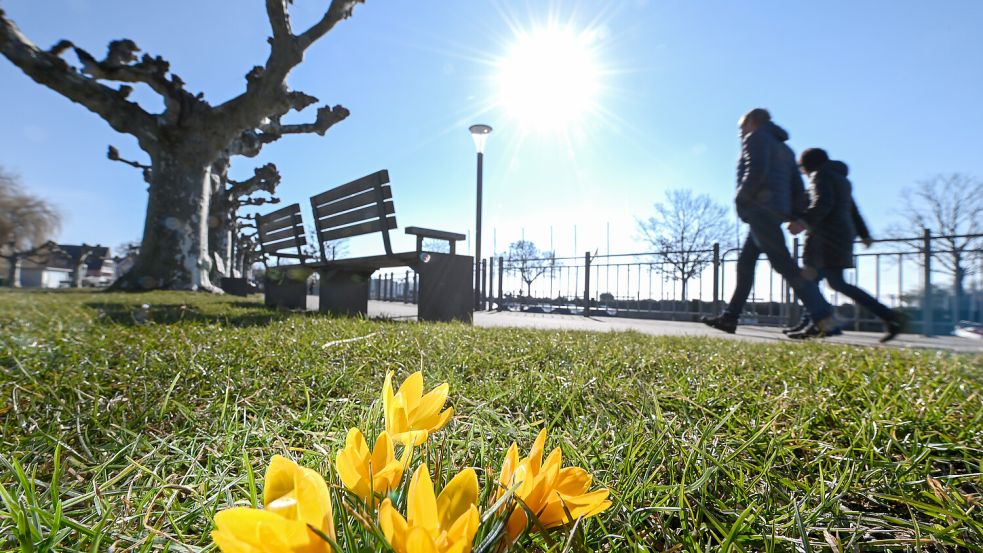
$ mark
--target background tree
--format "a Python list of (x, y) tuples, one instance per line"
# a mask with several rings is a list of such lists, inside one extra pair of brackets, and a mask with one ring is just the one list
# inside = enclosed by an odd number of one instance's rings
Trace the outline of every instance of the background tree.
[[(243, 257), (234, 253), (241, 240), (242, 230), (239, 213), (240, 208), (247, 206), (257, 206), (279, 203), (279, 198), (272, 196), (281, 179), (276, 167), (272, 162), (254, 170), (254, 176), (243, 181), (235, 181), (227, 177), (227, 171), (213, 173), (214, 189), (210, 206), (209, 227), (209, 250), (211, 258), (214, 262), (212, 275), (217, 278), (226, 277), (236, 277), (243, 274), (243, 268), (239, 262)], [(269, 193), (269, 197), (254, 197), (258, 192)]]
[(695, 195), (688, 189), (666, 190), (666, 201), (654, 204), (655, 214), (647, 219), (636, 221), (644, 241), (651, 245), (658, 251), (659, 269), (672, 278), (681, 281), (682, 299), (687, 300), (687, 282), (698, 274), (713, 260), (712, 249), (714, 243), (727, 244), (732, 226), (729, 221), (727, 208), (715, 202), (706, 194)]
[(94, 246), (83, 243), (79, 246), (79, 254), (78, 258), (73, 258), (72, 285), (73, 288), (81, 288), (88, 268), (88, 263), (91, 257), (98, 252), (101, 248), (98, 244)]
[(23, 260), (43, 261), (46, 255), (56, 251), (57, 247), (50, 240), (60, 227), (61, 217), (57, 210), (46, 201), (24, 191), (17, 177), (0, 168), (0, 257), (8, 263), (8, 273), (7, 280), (8, 286), (20, 287), (20, 270)]
[(954, 314), (957, 319), (964, 303), (966, 278), (980, 272), (983, 261), (983, 198), (983, 179), (959, 173), (937, 175), (902, 190), (902, 207), (898, 210), (903, 222), (892, 227), (887, 233), (898, 238), (915, 238), (909, 243), (923, 253), (924, 247), (921, 237), (924, 229), (929, 229), (933, 235), (940, 235), (941, 239), (933, 241), (933, 266), (953, 278)]
[[(329, 240), (324, 243), (324, 253), (327, 261), (332, 261), (345, 256), (349, 250), (349, 237), (336, 240)], [(315, 259), (321, 259), (321, 250), (319, 246), (317, 234), (314, 229), (309, 229), (307, 237), (307, 245), (302, 248), (303, 253)]]
[[(319, 100), (307, 94), (287, 89), (286, 75), (303, 60), (304, 51), (342, 20), (348, 18), (360, 0), (333, 0), (324, 15), (309, 28), (295, 35), (287, 11), (288, 0), (264, 0), (271, 30), (270, 51), (265, 63), (247, 72), (245, 92), (214, 107), (204, 99), (203, 93), (194, 94), (184, 89), (184, 81), (171, 71), (167, 60), (147, 54), (138, 57), (140, 50), (133, 40), (112, 41), (102, 61), (65, 39), (46, 51), (36, 46), (0, 9), (0, 52), (35, 81), (94, 112), (120, 133), (132, 135), (149, 158), (149, 163), (126, 162), (141, 169), (150, 187), (141, 251), (132, 269), (115, 284), (120, 289), (164, 288), (216, 290), (209, 279), (213, 263), (208, 242), (212, 194), (223, 193), (230, 159), (236, 155), (255, 156), (263, 146), (287, 134), (314, 133), (321, 135), (350, 113), (343, 106), (320, 107), (313, 123), (281, 124), (281, 118), (290, 112), (303, 110)], [(152, 113), (128, 98), (134, 85), (144, 85), (162, 98), (164, 107), (161, 113)], [(76, 68), (61, 56), (71, 50), (79, 61)], [(104, 83), (122, 83), (117, 89)]]
[(525, 240), (520, 240), (510, 244), (506, 258), (508, 271), (513, 274), (518, 274), (527, 287), (527, 296), (531, 298), (531, 284), (538, 278), (556, 265), (555, 254), (551, 251), (539, 250), (533, 242)]

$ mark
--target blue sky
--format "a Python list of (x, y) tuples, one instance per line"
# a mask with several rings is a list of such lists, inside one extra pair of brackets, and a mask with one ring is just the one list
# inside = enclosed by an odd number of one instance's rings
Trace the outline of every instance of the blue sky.
[[(284, 178), (277, 196), (306, 208), (308, 196), (384, 167), (390, 170), (399, 224), (471, 233), (475, 220), (475, 153), (466, 128), (477, 122), (493, 125), (485, 156), (484, 255), (523, 236), (548, 249), (551, 238), (559, 256), (606, 249), (609, 234), (613, 253), (646, 250), (636, 241), (635, 218), (648, 216), (666, 189), (689, 188), (731, 206), (738, 143), (736, 121), (749, 107), (766, 106), (791, 135), (795, 150), (817, 145), (849, 163), (859, 205), (876, 231), (897, 220), (898, 190), (936, 173), (959, 171), (983, 177), (983, 109), (980, 104), (983, 1), (702, 2), (641, 0), (548, 2), (464, 1), (387, 2), (371, 0), (308, 51), (304, 63), (290, 75), (289, 86), (350, 109), (353, 115), (323, 136), (291, 136), (267, 147), (258, 159), (236, 158), (232, 176), (242, 178), (263, 162), (276, 162)], [(66, 214), (60, 242), (115, 245), (141, 235), (147, 191), (138, 171), (105, 159), (107, 145), (116, 145), (127, 158), (146, 161), (132, 138), (115, 133), (100, 118), (33, 82), (4, 59), (0, 61), (0, 113), (5, 124), (0, 137), (0, 165), (19, 173), (30, 190), (51, 199)], [(117, 0), (6, 0), (2, 7), (27, 36), (45, 48), (66, 37), (101, 58), (110, 39), (131, 38), (147, 52), (165, 57), (191, 89), (217, 104), (244, 90), (244, 73), (265, 60), (269, 32), (261, 0), (137, 2)], [(546, 131), (504, 101), (501, 74), (512, 53), (524, 37), (538, 37), (551, 25), (584, 39), (597, 78), (580, 88), (594, 91), (588, 105)], [(325, 0), (296, 0), (291, 8), (297, 30), (312, 22), (329, 3)], [(380, 243), (353, 241), (353, 251), (375, 252)], [(147, 93), (139, 96), (148, 108), (158, 109), (159, 101)], [(397, 247), (412, 247), (412, 240), (398, 231)], [(313, 107), (295, 120), (313, 120)]]

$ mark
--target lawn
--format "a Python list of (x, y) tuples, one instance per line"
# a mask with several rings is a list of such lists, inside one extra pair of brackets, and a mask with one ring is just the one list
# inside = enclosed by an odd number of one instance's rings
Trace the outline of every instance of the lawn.
[(455, 418), (419, 452), (435, 470), (438, 483), (453, 468), (476, 467), (482, 486), (498, 471), (513, 440), (526, 453), (541, 428), (550, 429), (547, 450), (561, 446), (565, 464), (581, 466), (594, 475), (595, 485), (610, 488), (613, 507), (594, 517), (518, 545), (514, 550), (635, 551), (983, 550), (983, 358), (935, 352), (856, 348), (815, 343), (766, 345), (698, 338), (662, 338), (633, 333), (600, 334), (367, 320), (267, 310), (259, 300), (165, 292), (134, 295), (63, 291), (47, 292), (0, 291), (0, 482), (0, 550), (187, 551), (211, 549), (212, 518), (219, 508), (250, 503), (273, 454), (282, 454), (329, 477), (348, 428), (356, 425), (373, 436), (381, 429), (380, 389), (389, 370), (397, 382), (422, 369), (427, 389), (448, 381)]

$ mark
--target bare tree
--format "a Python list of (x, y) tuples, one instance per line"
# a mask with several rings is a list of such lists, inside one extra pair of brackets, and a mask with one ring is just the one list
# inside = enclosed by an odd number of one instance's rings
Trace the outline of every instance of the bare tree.
[[(349, 238), (343, 238), (341, 239), (325, 241), (323, 245), (324, 261), (332, 261), (337, 259), (341, 256), (347, 255), (349, 247)], [(302, 248), (303, 253), (315, 259), (320, 258), (322, 250), (318, 242), (318, 237), (315, 229), (309, 229), (307, 237), (307, 245)]]
[[(238, 261), (240, 257), (235, 251), (241, 239), (242, 229), (240, 221), (239, 210), (243, 207), (280, 203), (279, 198), (272, 196), (281, 179), (276, 167), (272, 162), (254, 170), (254, 176), (241, 182), (227, 178), (227, 167), (213, 173), (214, 186), (211, 198), (209, 222), (209, 251), (214, 264), (212, 273), (214, 277), (234, 277), (243, 273)], [(258, 192), (268, 193), (270, 197), (254, 197)]]
[[(929, 179), (920, 181), (914, 186), (902, 190), (902, 207), (898, 210), (902, 222), (889, 229), (889, 234), (899, 238), (919, 238), (926, 228), (939, 236), (943, 247), (933, 246), (933, 258), (944, 273), (952, 276), (956, 310), (962, 305), (966, 278), (980, 272), (983, 259), (983, 179), (959, 173), (935, 175)], [(922, 241), (915, 239), (910, 243), (921, 251), (924, 247)]]
[(511, 273), (519, 275), (527, 287), (527, 296), (531, 298), (531, 284), (543, 274), (556, 266), (555, 252), (539, 250), (533, 242), (525, 240), (520, 240), (510, 244), (507, 256), (507, 270)]
[(46, 254), (58, 249), (49, 238), (60, 229), (61, 217), (57, 210), (46, 201), (23, 191), (18, 178), (0, 168), (0, 257), (8, 263), (8, 286), (20, 287), (20, 268), (24, 260), (43, 261)]
[(73, 288), (81, 288), (87, 271), (89, 259), (102, 249), (100, 245), (91, 246), (83, 242), (79, 247), (78, 258), (73, 258), (72, 284)]
[[(102, 61), (65, 39), (46, 51), (36, 46), (0, 9), (0, 52), (29, 77), (95, 113), (120, 133), (132, 135), (149, 158), (147, 164), (117, 159), (142, 170), (144, 178), (150, 186), (141, 251), (133, 268), (115, 284), (122, 289), (167, 288), (217, 290), (210, 282), (209, 218), (214, 194), (225, 193), (229, 160), (235, 155), (255, 156), (263, 146), (287, 134), (316, 133), (320, 135), (350, 114), (343, 106), (321, 106), (312, 123), (283, 124), (280, 119), (292, 111), (302, 111), (319, 100), (302, 92), (287, 89), (286, 75), (303, 60), (304, 51), (341, 21), (349, 17), (359, 0), (333, 0), (321, 18), (305, 31), (295, 34), (287, 11), (288, 0), (265, 0), (266, 12), (271, 29), (270, 52), (264, 64), (247, 72), (245, 92), (214, 107), (200, 93), (194, 94), (184, 89), (184, 81), (172, 72), (166, 60), (146, 54), (138, 56), (140, 50), (133, 40), (112, 41)], [(144, 85), (162, 98), (164, 111), (154, 114), (128, 99), (134, 85)], [(61, 57), (66, 51), (73, 51), (78, 60), (77, 68)], [(114, 89), (105, 82), (122, 83)]]
[(687, 299), (687, 282), (699, 274), (713, 259), (712, 250), (714, 243), (727, 243), (732, 226), (729, 221), (727, 208), (715, 202), (707, 194), (695, 195), (688, 189), (666, 190), (666, 201), (654, 204), (655, 215), (643, 220), (636, 221), (643, 240), (649, 243), (658, 251), (659, 267), (664, 273), (681, 282), (683, 300)]

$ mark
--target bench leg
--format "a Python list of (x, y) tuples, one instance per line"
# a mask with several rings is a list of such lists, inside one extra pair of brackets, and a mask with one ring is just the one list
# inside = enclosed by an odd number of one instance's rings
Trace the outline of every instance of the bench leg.
[(419, 275), (419, 294), (418, 321), (458, 321), (472, 323), (474, 299), (472, 280), (472, 268), (473, 258), (469, 256), (430, 253), (430, 260), (426, 263), (419, 263), (414, 267)]
[(374, 270), (356, 269), (332, 268), (320, 270), (320, 282), (319, 311), (335, 314), (350, 315), (367, 314), (367, 308), (369, 292), (369, 279)]

